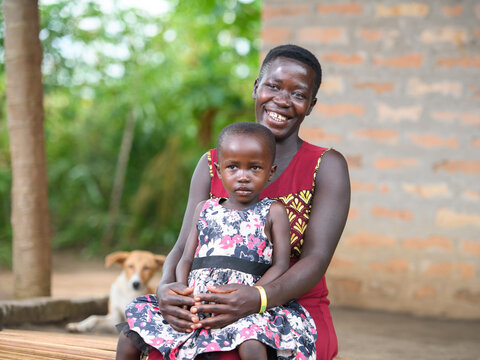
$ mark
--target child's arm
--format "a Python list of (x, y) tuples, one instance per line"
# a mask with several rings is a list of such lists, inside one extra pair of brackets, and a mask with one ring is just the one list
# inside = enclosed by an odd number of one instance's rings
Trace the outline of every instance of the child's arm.
[(276, 201), (271, 205), (265, 226), (265, 233), (267, 237), (273, 244), (273, 260), (272, 265), (259, 280), (256, 284), (259, 285), (264, 285), (274, 280), (279, 277), (288, 270), (290, 259), (290, 225), (287, 213), (285, 207), (280, 202)]
[(188, 276), (191, 268), (198, 242), (197, 220), (204, 205), (206, 201), (201, 201), (197, 206), (194, 212), (190, 231), (185, 244), (184, 250), (176, 268), (176, 277), (177, 281), (187, 285)]

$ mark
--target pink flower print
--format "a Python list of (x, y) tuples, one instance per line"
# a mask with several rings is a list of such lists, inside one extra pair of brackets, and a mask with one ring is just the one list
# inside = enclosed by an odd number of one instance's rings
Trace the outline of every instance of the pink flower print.
[(142, 311), (145, 306), (145, 304), (143, 303), (138, 303), (134, 306), (136, 307), (138, 311)]
[(302, 353), (298, 352), (297, 351), (296, 358), (294, 359), (299, 360), (305, 360), (307, 359)]
[(255, 335), (255, 331), (250, 327), (249, 328), (245, 328), (241, 330), (241, 337), (247, 339)]
[(248, 250), (249, 248), (250, 250), (254, 248), (254, 246), (253, 242), (249, 241), (247, 243)]
[(151, 340), (150, 345), (154, 346), (155, 347), (162, 345), (164, 342), (164, 340), (163, 339), (159, 337), (160, 338), (155, 338)]
[(145, 327), (146, 323), (147, 322), (141, 322), (140, 325), (140, 327)]
[(172, 360), (178, 359), (177, 358), (177, 354), (179, 351), (179, 349), (178, 348), (174, 348), (174, 350), (173, 348), (169, 355), (169, 359)]
[(253, 234), (250, 235), (250, 240), (255, 244), (259, 243), (260, 241), (260, 239), (256, 237), (255, 238)]
[(280, 346), (279, 336), (280, 335), (276, 334), (274, 336), (275, 345), (278, 347)]
[(258, 217), (254, 217), (256, 218), (253, 218), (253, 222), (255, 227), (258, 229), (262, 227), (263, 225), (259, 218)]
[(128, 325), (130, 329), (134, 327), (134, 319), (128, 318), (127, 321)]
[(220, 244), (222, 249), (227, 249), (233, 247), (235, 243), (229, 235), (225, 235), (221, 241)]
[(265, 242), (261, 242), (258, 246), (258, 248), (257, 252), (259, 256), (262, 256), (263, 254), (263, 249), (264, 249), (266, 245)]
[(208, 344), (205, 347), (205, 351), (208, 352), (212, 352), (219, 351), (221, 350), (220, 346), (216, 343), (213, 342)]

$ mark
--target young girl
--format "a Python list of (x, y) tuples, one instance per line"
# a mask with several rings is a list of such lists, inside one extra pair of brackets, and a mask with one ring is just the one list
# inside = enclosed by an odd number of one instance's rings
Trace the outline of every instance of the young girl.
[(130, 329), (138, 333), (145, 343), (159, 350), (166, 359), (193, 359), (199, 354), (237, 349), (242, 360), (275, 358), (286, 359), (315, 359), (316, 328), (313, 320), (305, 309), (294, 300), (285, 305), (268, 309), (266, 294), (261, 285), (266, 284), (282, 275), (289, 268), (290, 246), (289, 222), (285, 208), (281, 203), (267, 198), (259, 200), (260, 193), (271, 179), (276, 169), (273, 163), (275, 155), (275, 137), (266, 127), (253, 123), (235, 123), (223, 129), (218, 138), (218, 161), (215, 165), (217, 173), (229, 195), (228, 199), (213, 199), (202, 202), (196, 207), (193, 225), (182, 256), (176, 268), (177, 279), (194, 289), (194, 295), (207, 292), (216, 286), (233, 283), (257, 286), (261, 306), (258, 313), (248, 316), (220, 329), (193, 329), (187, 332), (178, 332), (168, 325), (159, 312), (153, 312), (147, 309), (156, 309), (156, 298), (148, 295), (133, 302), (125, 311)]

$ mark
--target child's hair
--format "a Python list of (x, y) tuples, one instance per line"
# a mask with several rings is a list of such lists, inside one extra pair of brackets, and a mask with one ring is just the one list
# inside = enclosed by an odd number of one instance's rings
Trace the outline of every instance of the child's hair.
[(274, 48), (269, 51), (262, 63), (259, 74), (259, 78), (262, 78), (266, 70), (269, 66), (276, 58), (280, 57), (284, 57), (293, 59), (298, 61), (310, 67), (314, 70), (315, 74), (313, 94), (314, 99), (321, 84), (322, 78), (322, 73), (321, 66), (317, 58), (308, 50), (302, 47), (296, 45), (290, 44), (285, 45), (281, 45)]
[(227, 136), (240, 134), (244, 135), (251, 135), (256, 137), (260, 139), (267, 145), (268, 149), (272, 156), (272, 164), (275, 157), (276, 146), (276, 142), (275, 138), (273, 134), (269, 129), (264, 126), (257, 123), (247, 122), (237, 122), (227, 126), (223, 128), (218, 137), (217, 144), (217, 148), (218, 158), (220, 158), (224, 143)]

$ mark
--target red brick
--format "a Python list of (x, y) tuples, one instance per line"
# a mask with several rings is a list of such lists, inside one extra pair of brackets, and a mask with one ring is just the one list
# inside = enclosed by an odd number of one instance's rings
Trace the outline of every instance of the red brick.
[(432, 236), (427, 238), (411, 238), (407, 239), (402, 242), (402, 247), (406, 249), (413, 250), (441, 250), (450, 252), (454, 250), (454, 246), (452, 240), (444, 236)]
[(318, 42), (323, 44), (336, 43), (345, 44), (347, 41), (347, 39), (344, 28), (336, 27), (323, 27), (314, 26), (310, 27), (305, 27), (299, 30), (297, 35), (297, 39), (303, 41), (307, 41)]
[(476, 125), (474, 126), (480, 125), (480, 114), (474, 113), (467, 113), (453, 112), (446, 111), (442, 112), (433, 112), (432, 115), (434, 119), (444, 122), (453, 122), (457, 120), (461, 121), (464, 125)]
[(349, 168), (352, 169), (360, 168), (363, 166), (362, 161), (363, 159), (361, 155), (346, 155), (346, 160)]
[(277, 44), (288, 43), (291, 37), (292, 31), (290, 28), (282, 27), (267, 27), (263, 28), (261, 38), (263, 42), (273, 44)]
[(351, 188), (352, 192), (371, 192), (375, 191), (375, 185), (371, 183), (367, 183), (358, 181), (359, 180), (352, 179), (351, 182)]
[(395, 86), (394, 82), (360, 82), (354, 84), (354, 88), (362, 90), (365, 89), (369, 89), (374, 91), (375, 93), (379, 94), (388, 93), (393, 91)]
[(322, 15), (336, 14), (347, 15), (363, 15), (363, 6), (359, 4), (354, 2), (349, 2), (351, 3), (329, 4), (328, 5), (324, 4), (318, 5), (317, 12)]
[(401, 220), (406, 221), (411, 221), (413, 218), (411, 211), (407, 210), (395, 210), (389, 209), (379, 206), (374, 206), (371, 211), (372, 215), (377, 218), (384, 218)]
[(339, 52), (331, 52), (333, 53), (328, 53), (322, 56), (322, 60), (327, 61), (325, 62), (330, 62), (341, 65), (359, 65), (363, 63), (364, 59), (362, 55), (358, 54), (354, 54), (350, 55)]
[(329, 267), (338, 268), (351, 268), (354, 264), (352, 260), (350, 259), (343, 258), (339, 256), (334, 256), (329, 266)]
[(348, 215), (348, 219), (354, 219), (359, 217), (359, 210), (356, 208), (350, 207)]
[(423, 185), (406, 183), (402, 185), (403, 190), (408, 193), (415, 194), (423, 198), (449, 197), (451, 196), (451, 194), (447, 184), (443, 183), (435, 184), (427, 184)]
[(466, 280), (474, 278), (475, 274), (475, 267), (472, 265), (468, 263), (462, 263), (458, 265), (460, 276), (463, 280)]
[(394, 144), (398, 143), (398, 133), (396, 130), (386, 129), (360, 129), (353, 132), (354, 136), (358, 138), (362, 138), (374, 140), (378, 142), (385, 143), (390, 143)]
[(383, 31), (379, 29), (371, 29), (361, 28), (358, 33), (359, 37), (367, 41), (372, 42), (377, 42), (382, 39), (383, 35)]
[(443, 161), (436, 163), (433, 168), (436, 171), (445, 171), (449, 173), (479, 174), (480, 172), (480, 161), (474, 161), (452, 160), (443, 160)]
[(441, 208), (437, 210), (436, 219), (436, 225), (444, 227), (454, 227), (473, 226), (480, 227), (480, 214), (472, 214), (461, 212), (456, 212), (445, 208)]
[(429, 11), (429, 6), (425, 4), (417, 3), (405, 3), (389, 7), (385, 5), (381, 4), (377, 4), (376, 9), (376, 16), (381, 17), (424, 17), (428, 15)]
[(462, 15), (463, 10), (463, 6), (460, 4), (452, 6), (450, 6), (446, 5), (442, 7), (443, 12), (446, 17), (457, 17), (461, 15)]
[(404, 273), (409, 271), (410, 265), (409, 261), (406, 259), (391, 259), (388, 263), (374, 262), (370, 263), (369, 268), (373, 271), (387, 272), (394, 273)]
[(329, 76), (324, 79), (322, 79), (322, 83), (320, 89), (322, 93), (330, 94), (339, 93), (344, 93), (344, 82), (342, 78), (337, 76)]
[(335, 287), (340, 287), (352, 293), (359, 293), (361, 288), (361, 283), (359, 280), (353, 279), (336, 279), (335, 282)]
[(270, 20), (274, 18), (285, 17), (285, 18), (298, 16), (301, 15), (306, 15), (311, 13), (311, 7), (308, 5), (291, 4), (293, 5), (275, 6), (270, 6), (266, 5), (262, 6), (262, 21), (266, 21)]
[(458, 147), (458, 143), (457, 139), (452, 137), (448, 138), (442, 138), (434, 134), (416, 135), (418, 134), (410, 134), (410, 138), (412, 142), (416, 145), (427, 148), (446, 147), (451, 149), (455, 149)]
[(413, 122), (417, 122), (420, 118), (422, 114), (423, 109), (421, 105), (417, 105), (402, 107), (391, 107), (385, 104), (381, 103), (377, 105), (377, 110), (380, 121), (396, 122), (409, 121)]
[(461, 117), (461, 122), (466, 125), (470, 125), (479, 126), (480, 124), (480, 114), (470, 113), (463, 113)]
[(454, 266), (452, 263), (448, 262), (444, 262), (444, 263), (435, 264), (431, 265), (424, 271), (425, 275), (429, 276), (440, 277), (451, 277), (454, 271)]
[(433, 83), (430, 84), (422, 82), (419, 78), (413, 78), (408, 81), (408, 94), (414, 96), (421, 96), (431, 94), (438, 94), (446, 96), (459, 97), (462, 95), (462, 87), (461, 83), (457, 82), (450, 82), (446, 81)]
[(382, 170), (403, 170), (410, 167), (418, 167), (418, 160), (414, 158), (378, 158), (374, 163), (375, 168)]
[(384, 235), (377, 234), (365, 232), (359, 232), (359, 233), (352, 235), (347, 238), (346, 243), (348, 246), (371, 247), (392, 247), (396, 245), (396, 241), (394, 238)]
[(466, 240), (462, 242), (462, 251), (471, 255), (480, 255), (480, 242), (478, 241), (468, 241)]
[(427, 285), (423, 285), (418, 288), (415, 293), (415, 297), (418, 299), (432, 298), (436, 297), (437, 293), (436, 289), (431, 286)]
[(363, 105), (359, 105), (347, 103), (327, 105), (322, 103), (316, 105), (314, 109), (321, 114), (328, 117), (336, 117), (349, 115), (350, 116), (356, 116), (360, 117), (364, 116), (365, 112), (365, 108)]
[(386, 58), (375, 57), (373, 60), (374, 65), (379, 66), (385, 66), (399, 68), (418, 68), (422, 66), (424, 58), (423, 54), (413, 53), (411, 54), (407, 54), (403, 56), (389, 58), (385, 59)]
[(480, 192), (468, 189), (463, 192), (463, 197), (468, 200), (473, 201), (480, 201)]
[(453, 57), (439, 58), (436, 63), (440, 67), (446, 67), (451, 68), (455, 67), (468, 68), (480, 68), (480, 55), (475, 56), (469, 56)]
[(314, 142), (318, 141), (325, 142), (341, 142), (342, 138), (338, 135), (327, 133), (323, 129), (314, 127), (305, 127), (301, 126), (299, 133), (299, 136), (304, 140), (308, 142)]
[(467, 30), (463, 29), (456, 28), (450, 27), (442, 27), (444, 28), (429, 29), (423, 30), (420, 36), (421, 41), (426, 44), (443, 43), (449, 43), (458, 46), (464, 46), (467, 41), (468, 35)]

